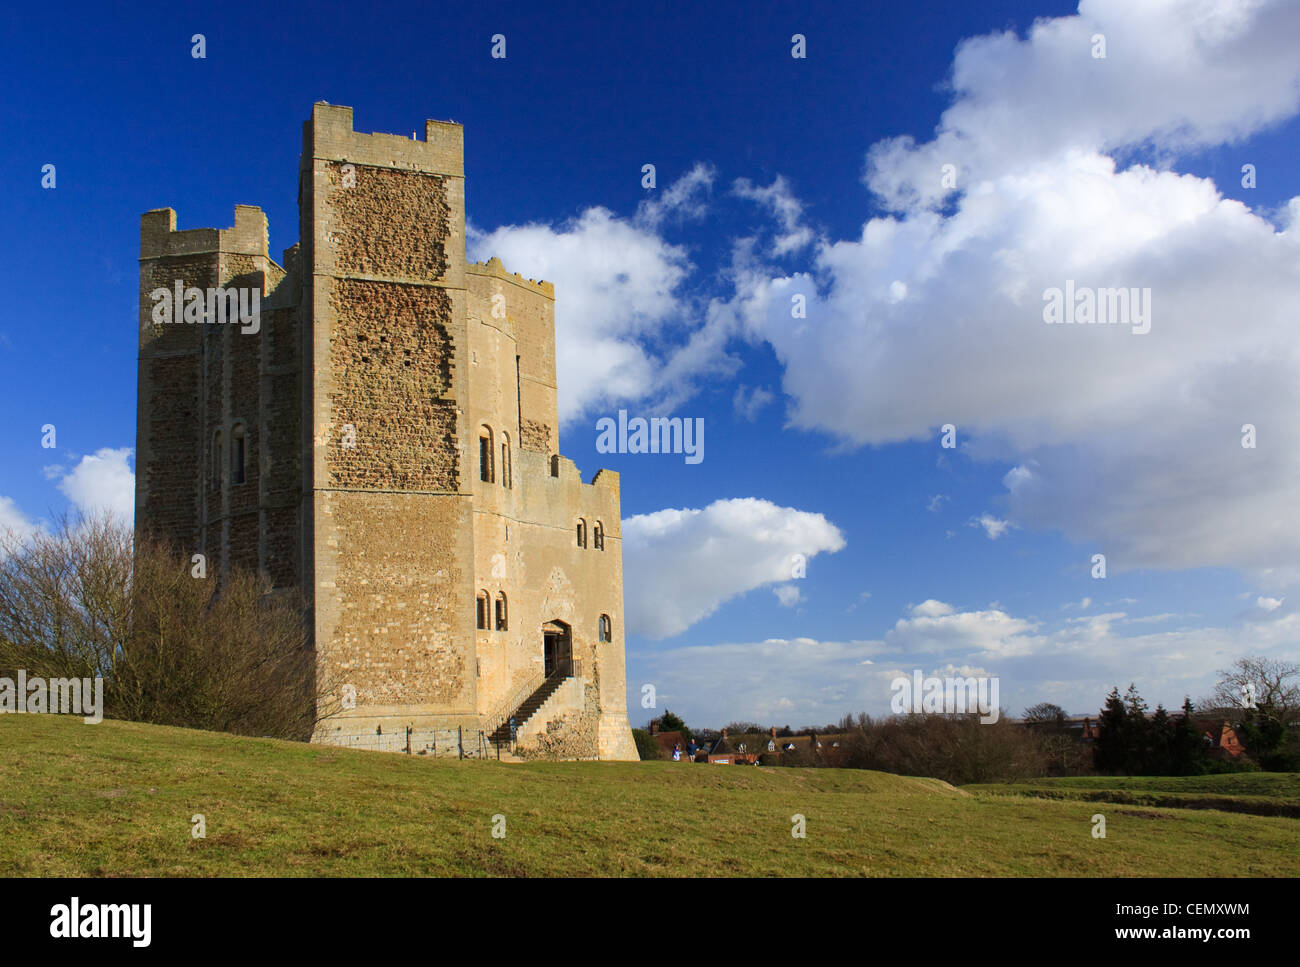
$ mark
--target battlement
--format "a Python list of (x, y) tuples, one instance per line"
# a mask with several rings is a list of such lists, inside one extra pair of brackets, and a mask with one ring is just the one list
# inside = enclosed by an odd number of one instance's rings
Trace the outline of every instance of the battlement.
[(597, 491), (609, 491), (617, 495), (620, 488), (619, 475), (617, 471), (606, 469), (597, 470), (590, 481), (583, 481), (581, 471), (573, 460), (562, 455), (554, 455), (551, 459), (557, 460), (559, 473), (551, 476), (552, 480), (558, 479), (565, 487), (579, 486)]
[(543, 280), (535, 280), (523, 277), (518, 273), (509, 273), (504, 267), (499, 258), (493, 257), (486, 262), (467, 263), (466, 271), (476, 275), (490, 277), (515, 284), (544, 296), (552, 301), (555, 299), (553, 283)]
[(402, 135), (378, 132), (367, 134), (354, 131), (353, 107), (317, 102), (313, 106), (312, 118), (304, 123), (302, 164), (306, 167), (314, 159), (411, 170), (457, 178), (464, 178), (463, 151), (463, 126), (449, 121), (425, 120), (424, 141)]
[(141, 216), (141, 236), (140, 259), (182, 256), (218, 252), (267, 257), (269, 252), (269, 233), (267, 217), (260, 207), (247, 205), (235, 205), (233, 227), (226, 229), (200, 228), (177, 231), (177, 212), (169, 207), (148, 211)]

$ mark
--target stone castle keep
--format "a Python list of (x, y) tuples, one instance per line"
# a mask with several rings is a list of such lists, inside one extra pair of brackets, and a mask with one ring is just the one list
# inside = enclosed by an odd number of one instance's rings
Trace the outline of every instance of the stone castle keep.
[[(299, 183), (300, 240), (278, 264), (268, 256), (268, 220), (257, 207), (236, 206), (234, 228), (177, 231), (174, 209), (147, 211), (141, 222), (136, 526), (205, 556), (210, 577), (236, 566), (263, 572), (278, 590), (300, 589), (307, 599), (319, 673), (343, 711), (321, 722), (313, 741), (420, 752), (456, 733), (504, 737), (514, 716), (520, 748), (568, 757), (637, 758), (626, 715), (619, 475), (603, 470), (585, 484), (573, 462), (559, 455), (553, 286), (507, 273), (498, 260), (466, 264), (462, 126), (428, 120), (423, 140), (353, 131), (352, 108), (317, 103), (304, 127)], [(157, 323), (153, 292), (181, 288), (251, 290), (261, 298), (258, 326)]]

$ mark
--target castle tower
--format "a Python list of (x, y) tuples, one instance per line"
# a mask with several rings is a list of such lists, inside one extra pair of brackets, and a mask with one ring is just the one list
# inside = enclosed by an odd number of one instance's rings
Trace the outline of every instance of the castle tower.
[[(173, 211), (148, 212), (142, 220), (137, 526), (214, 557), (218, 572), (231, 565), (260, 568), (279, 589), (300, 589), (308, 600), (321, 677), (349, 706), (320, 725), (315, 740), (363, 747), (419, 750), (449, 734), (491, 732), (513, 715), (522, 748), (543, 745), (556, 755), (636, 759), (626, 717), (618, 477), (604, 470), (588, 484), (558, 451), (553, 288), (506, 272), (499, 262), (466, 265), (462, 127), (429, 120), (422, 140), (353, 131), (351, 108), (317, 104), (304, 128), (299, 192), (301, 244), (286, 252), (283, 269), (266, 255), (266, 219), (256, 208), (237, 208), (235, 229), (176, 232)], [(182, 287), (257, 286), (264, 306), (260, 326), (156, 324), (151, 293), (180, 279)]]

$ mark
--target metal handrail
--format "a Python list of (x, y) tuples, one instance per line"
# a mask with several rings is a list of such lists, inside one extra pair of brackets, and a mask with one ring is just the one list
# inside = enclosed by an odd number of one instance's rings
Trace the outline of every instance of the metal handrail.
[(581, 675), (582, 664), (580, 659), (569, 658), (557, 663), (556, 668), (547, 676), (543, 669), (539, 669), (529, 676), (524, 685), (517, 688), (506, 702), (498, 706), (498, 712), (488, 720), (489, 727), (486, 731), (488, 736), (493, 736), (509, 719), (525, 700), (548, 682)]
[(545, 680), (544, 669), (539, 668), (525, 680), (524, 684), (516, 688), (509, 698), (498, 705), (493, 714), (488, 717), (488, 722), (491, 726), (487, 731), (489, 735), (494, 734), (499, 727), (507, 721), (509, 717), (527, 697), (543, 684)]

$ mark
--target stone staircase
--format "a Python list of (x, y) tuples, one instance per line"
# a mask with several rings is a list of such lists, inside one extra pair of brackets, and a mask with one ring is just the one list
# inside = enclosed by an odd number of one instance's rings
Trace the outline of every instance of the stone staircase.
[[(517, 735), (525, 724), (552, 696), (572, 675), (555, 674), (545, 679), (539, 687), (520, 704), (513, 714)], [(489, 736), (489, 741), (498, 747), (504, 749), (509, 745), (510, 739), (509, 717)]]

